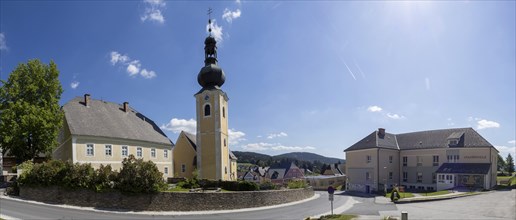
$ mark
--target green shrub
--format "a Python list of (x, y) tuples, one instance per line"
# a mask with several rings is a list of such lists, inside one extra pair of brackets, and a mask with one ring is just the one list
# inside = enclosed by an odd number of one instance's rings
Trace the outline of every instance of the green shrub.
[(278, 186), (273, 183), (269, 181), (268, 181), (261, 183), (259, 186), (260, 190), (274, 190), (278, 189)]
[(303, 188), (307, 187), (307, 185), (305, 181), (303, 180), (292, 180), (290, 181), (289, 181), (287, 186), (288, 186), (289, 189), (292, 189)]
[(113, 171), (110, 165), (106, 166), (102, 165), (98, 168), (100, 169), (95, 170), (93, 183), (94, 187), (94, 190), (98, 192), (108, 190), (113, 188), (114, 187), (114, 183), (118, 180), (118, 173)]
[(254, 183), (255, 182), (243, 181), (239, 181), (237, 187), (237, 191), (255, 191), (259, 190), (259, 188), (258, 184)]
[(132, 155), (128, 155), (130, 156), (122, 161), (122, 168), (118, 176), (118, 181), (116, 186), (120, 191), (125, 192), (134, 193), (151, 192), (155, 192), (166, 189), (166, 184), (162, 177), (163, 175), (158, 169), (156, 165), (151, 161), (144, 162), (143, 159), (137, 159)]

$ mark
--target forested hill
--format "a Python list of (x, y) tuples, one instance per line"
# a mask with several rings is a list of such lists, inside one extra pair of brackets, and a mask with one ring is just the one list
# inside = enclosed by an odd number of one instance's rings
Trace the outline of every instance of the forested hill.
[(283, 161), (295, 161), (313, 163), (331, 164), (338, 163), (345, 163), (345, 159), (331, 158), (319, 155), (314, 153), (304, 152), (295, 152), (289, 153), (273, 156), (253, 152), (233, 151), (233, 152), (238, 159), (238, 163), (248, 163), (255, 164), (261, 166), (269, 166), (274, 163), (277, 163)]

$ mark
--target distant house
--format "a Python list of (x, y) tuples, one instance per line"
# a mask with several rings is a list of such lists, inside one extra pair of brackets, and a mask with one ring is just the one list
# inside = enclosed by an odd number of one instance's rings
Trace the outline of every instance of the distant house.
[(85, 94), (84, 98), (78, 97), (71, 100), (62, 107), (65, 116), (63, 126), (58, 137), (59, 146), (53, 151), (53, 157), (57, 159), (68, 160), (74, 163), (90, 163), (94, 168), (98, 168), (101, 164), (106, 165), (111, 165), (114, 170), (120, 169), (122, 160), (132, 154), (137, 158), (141, 158), (146, 161), (150, 160), (156, 164), (159, 170), (165, 178), (173, 176), (172, 152), (173, 144), (157, 125), (150, 119), (141, 113), (131, 108), (127, 102), (120, 104), (99, 100), (91, 99), (89, 94)]
[[(174, 171), (175, 177), (193, 178), (193, 173), (197, 168), (198, 153), (197, 151), (198, 147), (196, 141), (196, 135), (183, 131), (181, 131), (180, 135), (179, 135), (174, 148), (173, 158), (174, 162)], [(229, 169), (225, 171), (230, 174), (230, 180), (237, 180), (237, 159), (235, 155), (229, 150), (229, 156), (228, 161), (230, 162)]]
[(322, 174), (322, 175), (333, 176), (339, 176), (344, 175), (344, 173), (341, 169), (340, 164), (330, 164)]
[(291, 180), (298, 179), (304, 179), (305, 177), (302, 170), (298, 167), (292, 162), (290, 163), (282, 163), (275, 165), (271, 166), (268, 171), (266, 177), (269, 180), (273, 183), (278, 184), (282, 184), (286, 183)]
[(261, 183), (266, 180), (267, 171), (269, 170), (269, 167), (262, 167), (257, 166), (249, 168), (249, 171), (245, 172), (241, 179), (247, 181), (259, 183)]

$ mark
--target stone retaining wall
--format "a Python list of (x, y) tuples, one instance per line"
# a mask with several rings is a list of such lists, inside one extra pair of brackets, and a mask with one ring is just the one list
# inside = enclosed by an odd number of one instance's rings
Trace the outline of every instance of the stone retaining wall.
[(307, 189), (276, 190), (266, 191), (225, 192), (161, 192), (153, 194), (145, 194), (129, 195), (118, 192), (107, 192), (99, 193), (89, 190), (70, 190), (57, 187), (22, 187), (20, 190), (20, 197), (26, 199), (50, 203), (110, 209), (135, 210), (140, 211), (187, 211), (210, 210), (221, 210), (246, 208), (275, 205), (302, 200), (313, 196), (314, 192), (311, 188)]

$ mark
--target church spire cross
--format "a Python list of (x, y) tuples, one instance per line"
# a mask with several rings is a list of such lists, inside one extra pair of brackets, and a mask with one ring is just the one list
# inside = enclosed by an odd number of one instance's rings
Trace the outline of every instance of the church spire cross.
[(209, 17), (208, 25), (209, 29), (208, 28), (209, 32), (209, 36), (211, 36), (211, 30), (212, 32), (211, 25), (211, 15), (213, 11), (211, 8), (208, 8), (208, 13), (207, 13)]

